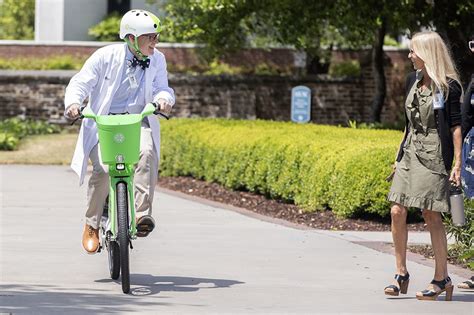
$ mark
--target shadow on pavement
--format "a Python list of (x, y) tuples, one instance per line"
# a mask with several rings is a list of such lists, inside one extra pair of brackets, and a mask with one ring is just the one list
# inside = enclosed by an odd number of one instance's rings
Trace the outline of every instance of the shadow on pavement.
[[(169, 301), (170, 297), (157, 295), (158, 293), (175, 291), (182, 292), (193, 292), (205, 289), (225, 288), (242, 282), (232, 280), (169, 276), (155, 276), (147, 274), (131, 274), (131, 295), (126, 295), (122, 293), (119, 281), (109, 279), (95, 280), (100, 283), (117, 282), (117, 287), (109, 290), (95, 289), (93, 284), (88, 288), (76, 288), (47, 285), (29, 285), (25, 284), (5, 285), (0, 285), (0, 313), (56, 314), (70, 314), (99, 313), (103, 314), (130, 313), (141, 311), (136, 305), (137, 301), (141, 307), (148, 306), (169, 306), (178, 305), (178, 303), (163, 302), (165, 298)], [(156, 295), (152, 300), (145, 297)], [(146, 299), (139, 299), (142, 295)]]
[[(459, 302), (474, 302), (474, 292), (464, 291), (460, 290), (462, 291), (454, 291), (453, 297), (452, 301)], [(416, 296), (401, 296), (399, 297), (385, 297), (389, 300), (416, 300)], [(437, 301), (440, 302), (444, 302), (445, 300), (445, 296), (446, 295), (442, 294), (438, 297)], [(420, 301), (420, 303), (425, 302), (430, 302), (428, 301)]]
[[(194, 292), (203, 289), (225, 288), (233, 285), (245, 283), (240, 281), (221, 279), (213, 279), (189, 277), (169, 276), (155, 276), (148, 274), (130, 274), (131, 288), (132, 295), (153, 295), (162, 292), (169, 292), (173, 291), (182, 292)], [(115, 282), (120, 285), (120, 281), (108, 279), (95, 280), (101, 283)]]

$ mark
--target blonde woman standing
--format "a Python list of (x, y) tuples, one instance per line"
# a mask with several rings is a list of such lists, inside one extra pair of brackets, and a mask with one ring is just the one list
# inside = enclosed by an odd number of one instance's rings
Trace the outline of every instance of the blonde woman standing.
[(435, 256), (435, 271), (433, 279), (426, 289), (415, 293), (418, 300), (436, 300), (441, 293), (446, 292), (446, 300), (452, 300), (453, 286), (447, 268), (447, 241), (445, 229), (442, 221), (441, 212), (448, 212), (450, 208), (449, 199), (450, 182), (460, 185), (461, 151), (461, 122), (460, 101), (462, 89), (458, 75), (446, 44), (436, 32), (422, 32), (414, 35), (410, 44), (409, 56), (416, 71), (408, 75), (406, 83), (407, 96), (405, 102), (406, 125), (405, 134), (398, 153), (395, 173), (388, 198), (391, 202), (392, 234), (395, 247), (396, 265), (395, 282), (384, 289), (386, 295), (396, 296), (407, 293), (410, 276), (406, 264), (406, 252), (408, 235), (406, 222), (408, 206), (422, 210), (423, 217), (430, 232), (432, 245)]

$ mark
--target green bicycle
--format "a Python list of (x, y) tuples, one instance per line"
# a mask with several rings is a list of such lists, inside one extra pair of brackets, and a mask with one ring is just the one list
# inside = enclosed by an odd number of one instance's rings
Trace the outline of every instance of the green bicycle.
[(132, 242), (137, 236), (133, 188), (133, 180), (135, 165), (139, 160), (141, 122), (146, 117), (152, 114), (157, 114), (169, 119), (166, 115), (158, 111), (156, 104), (148, 103), (140, 114), (108, 115), (95, 115), (89, 107), (85, 107), (82, 112), (82, 117), (94, 120), (97, 124), (102, 162), (109, 166), (109, 173), (110, 183), (108, 203), (108, 218), (105, 222), (101, 222), (100, 231), (100, 248), (106, 247), (108, 253), (109, 271), (112, 279), (117, 280), (121, 274), (122, 291), (129, 294), (130, 288), (129, 249), (133, 249)]

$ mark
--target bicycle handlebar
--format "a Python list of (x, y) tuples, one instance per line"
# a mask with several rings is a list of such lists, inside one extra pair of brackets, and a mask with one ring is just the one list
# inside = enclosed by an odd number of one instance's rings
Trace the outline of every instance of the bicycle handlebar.
[[(170, 119), (170, 116), (166, 114), (165, 114), (158, 109), (160, 105), (154, 102), (151, 102), (155, 108), (155, 110), (153, 113), (153, 114), (158, 115), (168, 120)], [(82, 113), (86, 107), (87, 106), (81, 106), (79, 109), (79, 113), (80, 113), (79, 117), (75, 119), (71, 122), (71, 125), (75, 124), (79, 119), (83, 119), (84, 117), (84, 115)]]
[(152, 102), (150, 103), (154, 105), (156, 109), (153, 113), (156, 115), (159, 115), (163, 117), (168, 120), (171, 118), (169, 116), (165, 114), (160, 111), (159, 110), (159, 104), (156, 103), (156, 102)]

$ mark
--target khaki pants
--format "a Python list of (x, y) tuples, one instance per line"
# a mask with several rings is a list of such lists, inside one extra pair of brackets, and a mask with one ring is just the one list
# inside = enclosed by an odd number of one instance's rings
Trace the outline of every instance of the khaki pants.
[[(151, 131), (149, 127), (142, 125), (141, 130), (140, 150), (139, 161), (136, 167), (134, 177), (134, 187), (135, 209), (137, 218), (146, 215), (151, 215), (154, 191), (158, 177), (158, 158), (153, 143)], [(101, 163), (99, 143), (91, 150), (90, 158), (93, 168), (92, 174), (88, 182), (86, 223), (94, 228), (98, 228), (103, 209), (104, 203), (109, 192), (109, 184), (108, 167)]]

